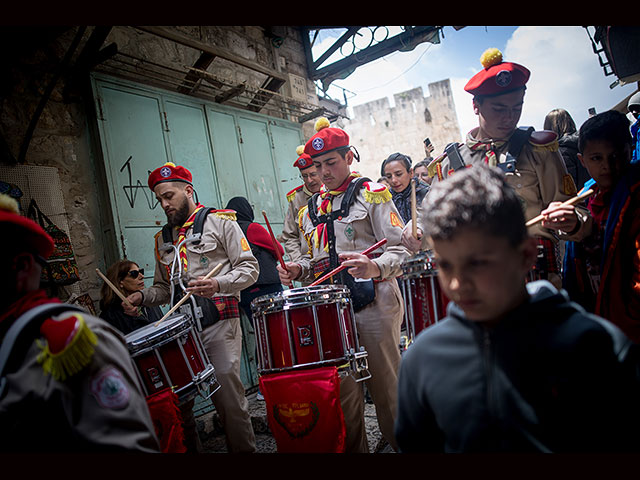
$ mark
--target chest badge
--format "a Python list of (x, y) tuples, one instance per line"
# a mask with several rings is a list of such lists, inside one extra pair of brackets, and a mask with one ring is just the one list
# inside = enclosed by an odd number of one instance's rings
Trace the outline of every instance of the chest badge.
[(355, 235), (355, 230), (351, 224), (349, 224), (345, 227), (344, 231), (345, 237), (349, 240), (353, 240), (353, 239)]

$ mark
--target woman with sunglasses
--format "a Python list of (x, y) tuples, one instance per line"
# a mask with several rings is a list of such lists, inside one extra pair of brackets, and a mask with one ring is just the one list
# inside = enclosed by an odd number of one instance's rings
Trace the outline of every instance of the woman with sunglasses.
[[(109, 285), (102, 283), (100, 305), (101, 312), (100, 316), (125, 335), (150, 323), (158, 321), (163, 315), (159, 307), (138, 307), (138, 316), (131, 316), (125, 313), (122, 307), (122, 302)], [(129, 260), (120, 260), (107, 269), (106, 276), (120, 291), (125, 297), (144, 288), (144, 271), (136, 263)]]

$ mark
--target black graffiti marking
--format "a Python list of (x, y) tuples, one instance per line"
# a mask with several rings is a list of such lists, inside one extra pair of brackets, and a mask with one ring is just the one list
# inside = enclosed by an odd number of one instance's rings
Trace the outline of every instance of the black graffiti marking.
[[(128, 184), (123, 185), (123, 191), (131, 208), (135, 208), (135, 203), (139, 189), (142, 189), (142, 193), (146, 200), (148, 206), (150, 210), (154, 210), (159, 203), (153, 194), (149, 192), (148, 186), (144, 184), (138, 179), (134, 185), (133, 182), (131, 170), (131, 164), (132, 156), (130, 156), (120, 169), (121, 173), (126, 167), (128, 178)], [(148, 175), (152, 172), (148, 171)]]

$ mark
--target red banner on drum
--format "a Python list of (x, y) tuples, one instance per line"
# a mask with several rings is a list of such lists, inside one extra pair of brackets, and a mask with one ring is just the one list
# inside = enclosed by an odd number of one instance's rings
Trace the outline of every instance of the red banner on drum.
[(343, 453), (345, 446), (345, 424), (340, 402), (340, 380), (336, 367), (317, 368), (264, 375), (260, 377), (260, 387), (265, 400), (269, 425), (276, 441), (279, 453)]
[(146, 399), (158, 438), (160, 442), (161, 451), (164, 453), (185, 453), (184, 436), (181, 413), (179, 409), (177, 396), (170, 388), (166, 388), (146, 397)]

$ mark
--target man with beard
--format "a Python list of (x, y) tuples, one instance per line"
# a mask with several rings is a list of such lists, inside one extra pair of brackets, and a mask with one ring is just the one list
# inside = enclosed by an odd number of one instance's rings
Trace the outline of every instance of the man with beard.
[[(223, 423), (229, 452), (255, 452), (255, 436), (253, 431), (243, 384), (240, 377), (242, 334), (238, 304), (241, 291), (255, 282), (259, 272), (258, 263), (252, 252), (232, 210), (211, 210), (204, 221), (199, 242), (185, 242), (178, 250), (182, 281), (188, 287), (180, 295), (190, 292), (203, 313), (202, 318), (198, 318), (200, 334), (210, 361), (214, 366), (220, 389), (210, 397)], [(194, 233), (195, 214), (206, 207), (195, 201), (191, 171), (169, 162), (149, 174), (148, 184), (165, 212), (168, 223), (164, 230), (169, 231), (173, 245), (177, 245)], [(134, 305), (154, 306), (168, 303), (171, 299), (170, 275), (175, 249), (163, 247), (165, 241), (161, 231), (155, 237), (156, 264), (153, 285), (126, 298)], [(193, 399), (181, 407), (188, 451), (201, 451), (192, 411)], [(217, 264), (223, 264), (219, 274), (211, 278), (204, 278)], [(123, 303), (125, 311), (129, 308)]]

